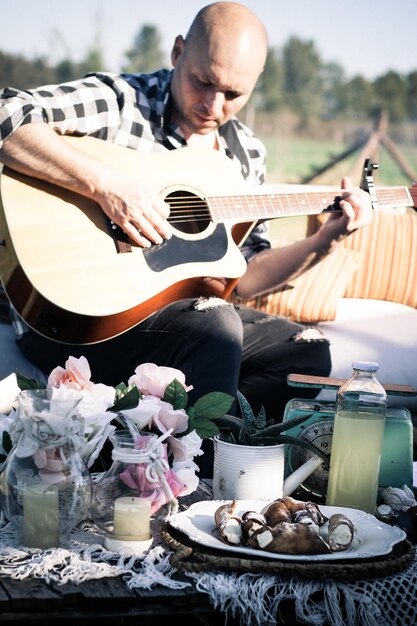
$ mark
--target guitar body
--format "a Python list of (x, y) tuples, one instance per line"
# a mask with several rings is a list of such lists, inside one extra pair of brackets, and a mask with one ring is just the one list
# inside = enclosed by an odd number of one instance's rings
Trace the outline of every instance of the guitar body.
[[(1, 179), (0, 230), (0, 274), (7, 294), (19, 314), (33, 329), (50, 338), (67, 343), (94, 343), (117, 335), (132, 327), (163, 306), (181, 298), (215, 294), (226, 297), (246, 268), (246, 263), (232, 236), (233, 223), (215, 223), (205, 216), (203, 220), (191, 219), (179, 224), (170, 240), (146, 250), (133, 245), (121, 250), (109, 227), (109, 221), (98, 205), (82, 196), (4, 168)], [(213, 151), (178, 150), (146, 155), (92, 138), (67, 138), (76, 147), (137, 178), (165, 198), (184, 192), (204, 198), (208, 189), (217, 194), (246, 189), (244, 181), (230, 160)], [(204, 276), (230, 278), (224, 292), (217, 293), (199, 279)], [(239, 242), (252, 226), (247, 224), (235, 236)]]

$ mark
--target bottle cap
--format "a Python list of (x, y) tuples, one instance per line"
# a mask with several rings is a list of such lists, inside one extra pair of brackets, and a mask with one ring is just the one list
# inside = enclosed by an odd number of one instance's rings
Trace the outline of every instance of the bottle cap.
[(365, 361), (353, 361), (352, 365), (353, 369), (358, 370), (362, 370), (370, 372), (376, 372), (379, 368), (379, 364), (375, 362)]

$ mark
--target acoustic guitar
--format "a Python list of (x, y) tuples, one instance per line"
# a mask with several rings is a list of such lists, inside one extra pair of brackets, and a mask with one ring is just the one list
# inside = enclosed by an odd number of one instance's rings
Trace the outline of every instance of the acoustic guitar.
[[(160, 194), (171, 207), (170, 222), (174, 229), (173, 238), (145, 250), (131, 243), (119, 228), (114, 228), (98, 204), (80, 195), (4, 168), (0, 180), (0, 276), (7, 295), (19, 314), (30, 327), (45, 336), (60, 342), (82, 344), (101, 342), (131, 328), (165, 305), (182, 298), (214, 294), (226, 298), (246, 269), (246, 263), (238, 247), (258, 220), (287, 216), (316, 214), (337, 209), (337, 200), (341, 191), (314, 186), (280, 185), (262, 188), (262, 192), (250, 189), (233, 162), (217, 151), (185, 149), (144, 154), (97, 139), (66, 137), (68, 141), (77, 148), (145, 182), (147, 186)], [(374, 201), (380, 208), (414, 206), (408, 189), (401, 187), (373, 188)], [(211, 285), (200, 279), (207, 276), (227, 279), (223, 293), (211, 292)]]

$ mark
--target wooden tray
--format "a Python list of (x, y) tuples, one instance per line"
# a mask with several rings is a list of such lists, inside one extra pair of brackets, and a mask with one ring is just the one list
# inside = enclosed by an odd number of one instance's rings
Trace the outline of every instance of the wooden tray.
[(244, 572), (272, 574), (287, 577), (297, 577), (320, 580), (354, 580), (383, 577), (404, 571), (411, 565), (415, 557), (416, 546), (406, 539), (396, 544), (388, 555), (351, 561), (304, 562), (272, 560), (261, 556), (254, 558), (247, 558), (237, 557), (233, 554), (204, 547), (192, 541), (183, 533), (166, 524), (161, 534), (162, 541), (173, 551), (170, 557), (170, 564), (177, 569), (195, 572), (214, 570), (224, 570)]

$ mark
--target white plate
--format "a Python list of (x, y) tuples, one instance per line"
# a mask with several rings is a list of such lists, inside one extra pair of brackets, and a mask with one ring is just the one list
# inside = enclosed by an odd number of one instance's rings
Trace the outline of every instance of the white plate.
[[(214, 520), (214, 512), (226, 501), (201, 501), (193, 504), (185, 511), (177, 514), (169, 520), (171, 526), (183, 532), (192, 540), (201, 545), (211, 548), (241, 554), (261, 556), (282, 560), (306, 560), (311, 561), (370, 558), (390, 553), (394, 545), (406, 538), (406, 534), (402, 529), (380, 522), (375, 516), (356, 509), (338, 507), (320, 506), (320, 510), (328, 518), (335, 513), (343, 513), (353, 521), (357, 530), (353, 545), (347, 550), (328, 554), (308, 555), (299, 555), (280, 553), (275, 553), (244, 546), (232, 546), (221, 541)], [(238, 504), (238, 515), (250, 510), (261, 511), (268, 503), (264, 500), (240, 500)], [(327, 537), (327, 523), (320, 530), (323, 537)]]

